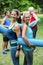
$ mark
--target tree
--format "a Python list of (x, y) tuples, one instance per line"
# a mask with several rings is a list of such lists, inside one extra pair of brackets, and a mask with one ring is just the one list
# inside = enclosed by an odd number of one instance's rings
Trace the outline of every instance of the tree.
[(43, 0), (39, 1), (40, 0), (35, 1), (37, 0), (0, 0), (0, 13), (4, 12), (6, 9), (10, 10), (10, 11), (15, 8), (20, 10), (21, 11), (28, 10), (29, 7), (32, 6), (36, 8), (36, 9), (43, 8)]

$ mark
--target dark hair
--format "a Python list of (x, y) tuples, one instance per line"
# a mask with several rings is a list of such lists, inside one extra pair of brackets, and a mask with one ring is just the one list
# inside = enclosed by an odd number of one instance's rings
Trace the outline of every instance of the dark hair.
[(6, 16), (6, 14), (8, 11), (7, 9), (4, 13)]
[(4, 13), (6, 16), (7, 11), (5, 11)]
[(17, 16), (19, 16), (19, 11), (20, 10), (16, 9), (11, 10), (16, 12)]

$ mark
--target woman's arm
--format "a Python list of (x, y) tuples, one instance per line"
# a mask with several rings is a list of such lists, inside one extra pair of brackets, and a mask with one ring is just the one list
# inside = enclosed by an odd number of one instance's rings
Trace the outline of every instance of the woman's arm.
[(20, 28), (18, 24), (16, 24), (13, 29), (14, 30), (16, 31), (17, 36), (20, 36)]
[[(24, 24), (22, 30), (22, 37), (27, 44), (28, 46), (33, 47), (32, 43), (31, 45), (30, 43), (26, 37), (27, 26), (28, 25)], [(27, 33), (28, 33), (28, 32), (27, 31)]]
[[(20, 36), (20, 28), (18, 24), (16, 24), (13, 29), (14, 30), (16, 31), (17, 36)], [(18, 57), (19, 57), (20, 53), (20, 46), (18, 44), (17, 49), (15, 56)]]

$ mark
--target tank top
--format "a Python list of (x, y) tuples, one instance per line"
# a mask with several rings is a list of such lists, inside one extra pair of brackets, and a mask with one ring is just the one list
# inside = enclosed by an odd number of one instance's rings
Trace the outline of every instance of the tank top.
[(4, 25), (9, 26), (10, 24), (10, 19), (8, 18), (6, 18)]
[[(30, 27), (28, 27), (26, 33), (26, 37), (29, 38), (33, 38), (33, 33)], [(20, 26), (20, 30), (21, 32), (20, 36), (22, 36), (22, 30), (23, 24), (18, 25)]]
[(13, 29), (13, 27), (18, 23), (16, 22), (13, 24), (12, 24), (9, 30), (7, 35), (9, 36), (10, 41), (10, 45), (11, 47), (16, 46), (17, 46), (17, 37), (16, 33)]
[[(28, 39), (33, 38), (33, 33), (31, 29), (31, 28), (28, 27), (26, 33), (27, 40)], [(28, 49), (28, 51), (32, 51), (32, 47), (31, 49), (28, 45), (27, 48), (24, 46), (23, 45), (23, 49), (26, 50)], [(23, 25), (24, 24), (20, 25), (20, 28), (21, 32), (20, 36), (22, 36), (22, 29)]]

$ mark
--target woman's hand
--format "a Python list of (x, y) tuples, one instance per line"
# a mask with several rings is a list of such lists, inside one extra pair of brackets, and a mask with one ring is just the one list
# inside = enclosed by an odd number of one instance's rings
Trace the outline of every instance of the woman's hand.
[(30, 46), (32, 49), (32, 51), (34, 51), (36, 47), (36, 46), (31, 44)]
[(30, 43), (30, 47), (35, 48), (35, 45), (31, 44)]
[(16, 53), (16, 55), (14, 56), (19, 57), (20, 53), (21, 52), (17, 50)]

